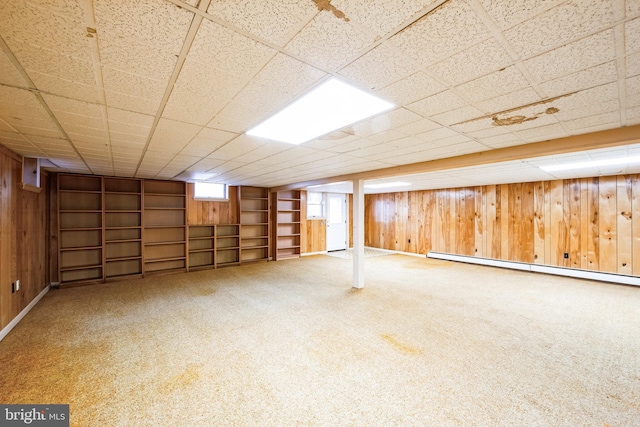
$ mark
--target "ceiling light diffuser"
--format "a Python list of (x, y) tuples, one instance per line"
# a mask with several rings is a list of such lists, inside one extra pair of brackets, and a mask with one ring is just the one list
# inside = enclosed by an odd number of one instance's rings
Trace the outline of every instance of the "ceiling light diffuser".
[(539, 167), (546, 172), (569, 170), (587, 168), (606, 166), (619, 165), (625, 164), (640, 163), (640, 156), (635, 156), (631, 157), (613, 158), (593, 161), (582, 162), (562, 164), (541, 166)]
[(259, 137), (292, 144), (300, 144), (380, 113), (395, 108), (392, 104), (334, 78), (327, 81), (257, 126), (247, 131), (247, 135)]

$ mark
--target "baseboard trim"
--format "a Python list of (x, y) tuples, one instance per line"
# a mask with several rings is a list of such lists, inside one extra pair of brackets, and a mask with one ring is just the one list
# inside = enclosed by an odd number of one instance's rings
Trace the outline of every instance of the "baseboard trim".
[(300, 255), (301, 257), (305, 256), (322, 255), (326, 255), (327, 253), (327, 251), (317, 251), (319, 252), (315, 252), (301, 253)]
[(2, 341), (8, 334), (26, 315), (42, 298), (50, 289), (50, 285), (47, 285), (18, 315), (6, 326), (0, 331), (0, 341)]
[(504, 268), (525, 271), (563, 276), (568, 277), (592, 280), (613, 283), (636, 286), (640, 286), (640, 277), (609, 273), (582, 270), (560, 267), (501, 260), (460, 255), (436, 252), (429, 252), (426, 257), (430, 258), (460, 262)]

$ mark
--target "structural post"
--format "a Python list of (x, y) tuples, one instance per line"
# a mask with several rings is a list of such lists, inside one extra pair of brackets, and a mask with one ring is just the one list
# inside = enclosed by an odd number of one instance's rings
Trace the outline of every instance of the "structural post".
[(364, 288), (364, 244), (365, 240), (364, 235), (364, 180), (360, 179), (354, 179), (353, 182), (353, 288)]

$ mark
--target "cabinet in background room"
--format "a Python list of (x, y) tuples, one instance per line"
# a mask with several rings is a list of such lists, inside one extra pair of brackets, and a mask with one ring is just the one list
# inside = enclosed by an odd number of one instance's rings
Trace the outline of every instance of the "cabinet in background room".
[(143, 180), (144, 191), (143, 193), (144, 207), (143, 211), (144, 273), (186, 271), (187, 265), (186, 204), (186, 186), (184, 182), (168, 181)]
[(267, 188), (251, 187), (243, 187), (239, 187), (240, 195), (240, 232), (241, 262), (248, 262), (265, 260), (269, 260), (269, 194)]

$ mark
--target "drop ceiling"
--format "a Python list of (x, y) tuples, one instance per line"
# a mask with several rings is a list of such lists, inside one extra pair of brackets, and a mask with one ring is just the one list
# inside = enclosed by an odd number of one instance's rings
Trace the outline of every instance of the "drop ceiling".
[[(0, 143), (22, 155), (43, 158), (49, 170), (117, 176), (187, 180), (205, 176), (212, 182), (274, 187), (529, 144), (640, 124), (640, 0), (266, 0), (262, 1), (188, 0), (0, 0)], [(246, 136), (246, 131), (332, 76), (394, 102), (396, 109), (298, 146)], [(640, 134), (636, 139), (612, 148), (534, 158), (385, 179), (411, 181), (412, 189), (448, 187), (617, 173), (640, 173), (639, 167), (546, 174), (537, 165), (639, 153)]]

